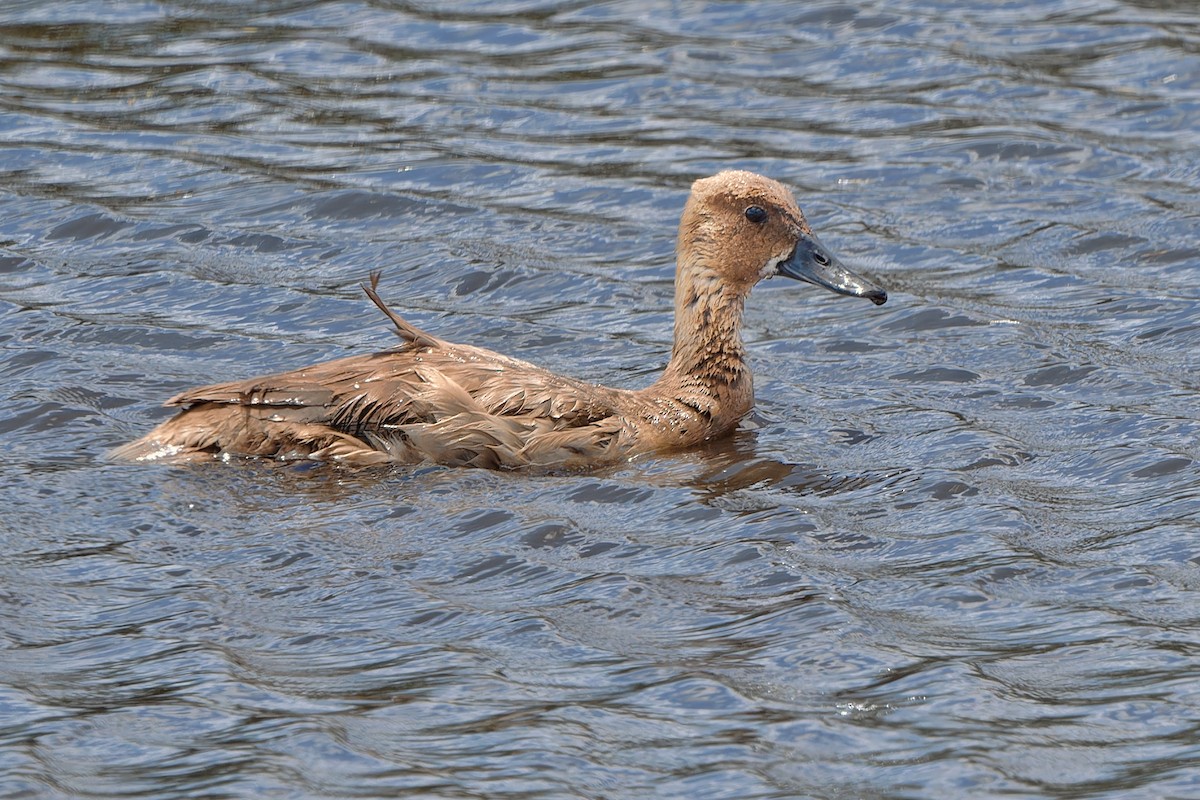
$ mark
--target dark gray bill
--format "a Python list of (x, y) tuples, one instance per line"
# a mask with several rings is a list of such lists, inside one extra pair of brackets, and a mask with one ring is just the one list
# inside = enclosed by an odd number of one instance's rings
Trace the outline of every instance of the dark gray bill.
[(791, 256), (778, 265), (778, 274), (824, 287), (839, 294), (867, 298), (877, 305), (885, 303), (887, 299), (886, 291), (848, 269), (813, 236), (807, 235), (801, 238)]

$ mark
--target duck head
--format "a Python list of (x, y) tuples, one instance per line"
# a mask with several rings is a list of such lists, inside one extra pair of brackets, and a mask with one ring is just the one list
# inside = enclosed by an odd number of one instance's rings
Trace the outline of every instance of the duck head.
[(682, 217), (678, 244), (680, 270), (693, 269), (702, 264), (718, 280), (744, 297), (759, 280), (779, 275), (815, 284), (840, 294), (867, 298), (878, 305), (886, 302), (887, 294), (883, 289), (847, 268), (817, 239), (789, 190), (778, 182), (754, 173), (742, 171), (724, 171), (713, 176), (695, 181)]

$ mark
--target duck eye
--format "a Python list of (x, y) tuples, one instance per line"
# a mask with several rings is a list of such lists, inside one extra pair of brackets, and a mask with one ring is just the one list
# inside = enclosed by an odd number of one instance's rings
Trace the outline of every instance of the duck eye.
[(763, 208), (756, 205), (747, 207), (744, 213), (745, 217), (752, 222), (760, 224), (766, 221), (768, 217), (767, 213)]

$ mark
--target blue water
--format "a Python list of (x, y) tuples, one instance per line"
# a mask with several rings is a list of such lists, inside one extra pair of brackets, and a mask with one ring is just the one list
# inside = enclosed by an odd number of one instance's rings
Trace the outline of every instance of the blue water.
[[(790, 3), (30, 2), (0, 4), (0, 782), (0, 798), (293, 798), (1193, 798), (1200, 793), (1200, 12), (1190, 0)], [(825, 244), (890, 291), (882, 308), (780, 280), (757, 288), (746, 321), (759, 407), (732, 439), (587, 475), (531, 476), (421, 466), (378, 471), (252, 461), (173, 467), (112, 464), (104, 453), (168, 416), (159, 404), (180, 389), (391, 346), (392, 333), (358, 288), (372, 269), (384, 269), (382, 295), (418, 325), (590, 380), (635, 388), (651, 382), (670, 352), (674, 231), (691, 181), (728, 166), (759, 171), (790, 184)]]

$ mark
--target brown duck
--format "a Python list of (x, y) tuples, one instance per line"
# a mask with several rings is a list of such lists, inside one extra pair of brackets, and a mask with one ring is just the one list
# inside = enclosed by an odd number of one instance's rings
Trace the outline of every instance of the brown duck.
[(688, 447), (730, 433), (754, 405), (752, 381), (740, 332), (744, 301), (758, 281), (779, 274), (882, 304), (888, 299), (883, 289), (849, 271), (817, 240), (788, 189), (777, 182), (749, 172), (727, 171), (695, 182), (681, 219), (677, 245), (674, 347), (662, 377), (645, 389), (627, 390), (586, 383), (483, 348), (451, 343), (418, 329), (391, 311), (376, 293), (377, 274), (364, 291), (394, 325), (402, 344), (382, 352), (353, 356), (274, 375), (186, 390), (166, 402), (184, 409), (142, 438), (113, 451), (119, 459), (179, 461), (225, 454), (292, 459), (327, 459), (355, 465), (423, 462), (502, 469), (586, 467), (614, 463), (644, 452)]

